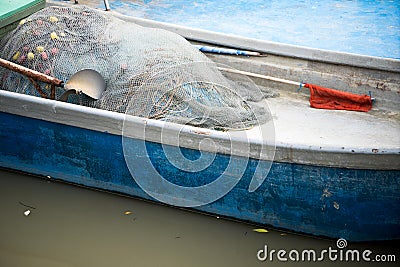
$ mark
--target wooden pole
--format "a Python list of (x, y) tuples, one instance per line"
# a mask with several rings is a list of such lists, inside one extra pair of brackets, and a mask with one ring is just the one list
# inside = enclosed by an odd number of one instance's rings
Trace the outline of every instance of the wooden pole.
[(218, 67), (219, 70), (222, 71), (227, 71), (225, 72), (240, 74), (252, 77), (270, 80), (272, 81), (284, 83), (292, 85), (300, 86), (304, 86), (304, 84), (302, 83), (297, 82), (289, 80), (279, 78), (265, 75), (249, 72), (237, 70), (235, 69), (226, 68), (222, 67)]
[(42, 73), (22, 66), (6, 60), (1, 58), (0, 59), (0, 66), (4, 67), (8, 69), (22, 74), (28, 77), (47, 83), (52, 84), (59, 87), (63, 87), (64, 82), (56, 78), (46, 75)]

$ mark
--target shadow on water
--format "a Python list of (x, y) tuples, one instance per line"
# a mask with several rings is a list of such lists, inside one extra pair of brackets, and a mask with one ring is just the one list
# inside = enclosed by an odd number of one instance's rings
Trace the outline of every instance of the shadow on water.
[[(355, 243), (348, 242), (347, 247), (342, 251), (356, 250), (360, 252), (360, 261), (345, 261), (345, 253), (341, 262), (336, 240), (329, 240), (283, 232), (268, 228), (254, 231), (263, 227), (218, 218), (175, 208), (163, 206), (124, 196), (84, 188), (41, 177), (37, 177), (5, 170), (0, 170), (0, 266), (127, 266), (304, 266), (321, 265), (319, 258), (322, 250), (337, 250), (331, 256), (324, 254), (323, 264), (329, 266), (339, 263), (348, 266), (365, 266), (366, 262), (362, 260), (362, 251), (371, 250), (372, 254), (367, 255), (372, 261), (376, 255), (385, 256), (388, 261), (390, 255), (395, 255), (397, 262), (385, 262), (382, 266), (396, 266), (400, 258), (399, 241)], [(316, 251), (316, 262), (308, 261), (309, 254), (311, 250)], [(281, 256), (286, 262), (279, 260), (277, 250), (285, 250), (286, 254)], [(296, 261), (296, 254), (293, 250), (299, 251), (299, 261)], [(369, 262), (366, 266), (375, 266), (378, 262)], [(270, 255), (272, 250), (276, 251), (272, 256), (272, 262)], [(267, 257), (264, 253), (267, 245)], [(303, 253), (305, 261), (301, 261)]]

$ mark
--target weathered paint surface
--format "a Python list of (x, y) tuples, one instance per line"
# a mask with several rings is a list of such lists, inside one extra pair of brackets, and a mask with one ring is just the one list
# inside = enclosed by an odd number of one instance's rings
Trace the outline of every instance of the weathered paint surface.
[[(274, 162), (266, 180), (254, 193), (248, 193), (248, 187), (257, 161), (251, 159), (242, 178), (232, 191), (217, 201), (198, 208), (199, 210), (311, 234), (327, 236), (335, 238), (341, 237), (351, 240), (376, 240), (400, 238), (400, 171), (359, 170), (351, 169), (322, 167)], [(0, 113), (0, 166), (29, 172), (88, 186), (114, 191), (149, 199), (134, 181), (125, 163), (121, 136), (4, 113)], [(208, 183), (217, 177), (225, 168), (230, 156), (218, 154), (213, 164), (216, 168), (208, 168), (199, 173), (183, 172), (171, 165), (165, 157), (159, 144), (147, 141), (147, 151), (158, 170), (177, 184), (192, 186)], [(181, 149), (188, 158), (196, 158), (198, 152), (190, 149)], [(145, 168), (142, 175), (146, 175)], [(133, 144), (137, 141), (132, 139)]]

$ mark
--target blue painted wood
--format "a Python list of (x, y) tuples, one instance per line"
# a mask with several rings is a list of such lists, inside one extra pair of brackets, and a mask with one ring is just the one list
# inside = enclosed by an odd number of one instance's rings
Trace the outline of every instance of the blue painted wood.
[[(400, 239), (400, 171), (362, 170), (324, 167), (274, 162), (267, 178), (261, 186), (253, 193), (248, 193), (248, 186), (258, 161), (251, 159), (248, 164), (244, 175), (232, 191), (217, 201), (198, 208), (199, 210), (300, 232), (337, 238), (341, 237), (352, 241)], [(0, 113), (0, 166), (46, 176), (88, 186), (127, 194), (147, 199), (151, 199), (134, 181), (126, 165), (123, 153), (121, 136), (24, 117), (6, 113)], [(218, 154), (213, 163), (214, 167), (197, 173), (183, 172), (171, 165), (164, 155), (160, 144), (146, 142), (148, 153), (160, 173), (169, 178), (171, 182), (186, 186), (197, 186), (214, 180), (225, 168), (230, 156)], [(186, 157), (194, 159), (199, 156), (198, 151), (182, 148), (182, 152)], [(141, 172), (146, 176), (146, 169)], [(132, 139), (133, 143), (139, 141)]]

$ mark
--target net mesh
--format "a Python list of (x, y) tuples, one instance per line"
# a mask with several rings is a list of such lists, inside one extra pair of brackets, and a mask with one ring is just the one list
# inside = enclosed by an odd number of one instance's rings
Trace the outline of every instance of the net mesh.
[[(105, 78), (107, 88), (99, 100), (94, 100), (84, 95), (71, 95), (67, 102), (138, 116), (175, 122), (216, 129), (244, 129), (269, 120), (267, 109), (255, 103), (265, 96), (255, 85), (244, 78), (231, 79), (230, 74), (222, 74), (215, 64), (179, 35), (164, 30), (144, 27), (123, 21), (105, 12), (82, 6), (72, 7), (48, 7), (23, 20), (17, 28), (1, 40), (1, 57), (29, 68), (66, 81), (75, 73), (83, 69), (95, 69)], [(25, 76), (0, 67), (0, 89), (37, 96), (42, 96)], [(50, 96), (50, 86), (39, 83), (44, 93)], [(64, 89), (56, 88), (56, 100), (62, 95)]]

